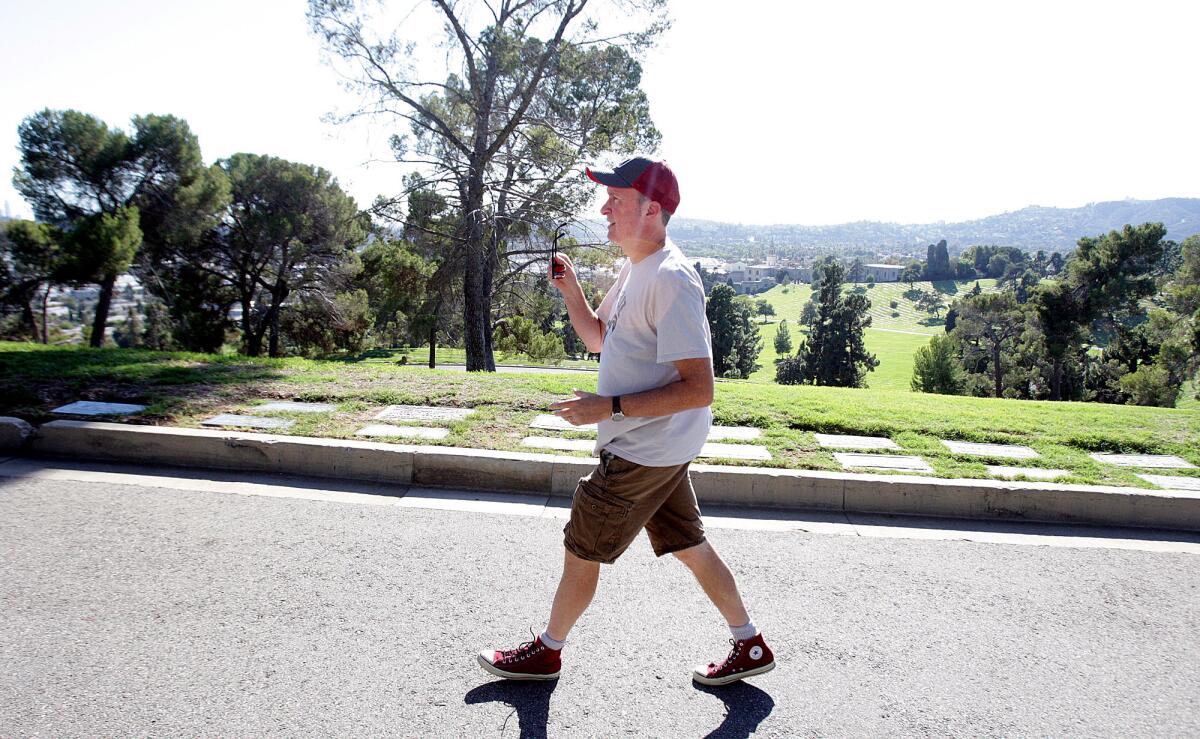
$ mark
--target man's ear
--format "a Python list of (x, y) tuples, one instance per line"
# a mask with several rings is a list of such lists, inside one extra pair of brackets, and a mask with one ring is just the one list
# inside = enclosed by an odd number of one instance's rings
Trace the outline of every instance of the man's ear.
[(658, 217), (662, 209), (661, 204), (656, 201), (648, 200), (648, 207), (646, 215)]

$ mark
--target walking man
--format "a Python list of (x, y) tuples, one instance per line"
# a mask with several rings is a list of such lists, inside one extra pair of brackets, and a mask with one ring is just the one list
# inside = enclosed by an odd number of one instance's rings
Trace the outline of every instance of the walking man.
[(562, 292), (573, 327), (590, 352), (601, 352), (597, 394), (576, 391), (575, 397), (551, 405), (557, 415), (576, 425), (598, 422), (598, 467), (578, 483), (564, 535), (564, 564), (547, 625), (541, 636), (514, 649), (481, 651), (478, 662), (488, 672), (509, 679), (548, 680), (560, 675), (561, 653), (570, 631), (595, 596), (601, 565), (613, 563), (645, 527), (656, 556), (672, 554), (687, 566), (731, 628), (733, 648), (723, 661), (696, 668), (692, 679), (706, 685), (721, 685), (772, 670), (775, 658), (749, 616), (730, 570), (706, 539), (698, 505), (688, 474), (689, 463), (699, 452), (709, 433), (714, 386), (711, 343), (701, 279), (666, 234), (667, 223), (679, 204), (678, 181), (665, 163), (635, 156), (610, 171), (586, 170), (590, 179), (606, 187), (607, 198), (601, 210), (608, 222), (608, 237), (627, 257), (617, 280), (595, 313), (587, 302), (570, 259), (560, 255), (551, 267), (552, 282)]

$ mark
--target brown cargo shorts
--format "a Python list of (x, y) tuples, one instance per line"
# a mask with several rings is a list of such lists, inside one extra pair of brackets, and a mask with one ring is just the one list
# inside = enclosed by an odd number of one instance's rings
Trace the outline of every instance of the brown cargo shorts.
[(655, 554), (660, 556), (692, 547), (705, 542), (705, 533), (697, 501), (688, 473), (689, 463), (666, 467), (647, 467), (602, 451), (599, 464), (593, 472), (580, 480), (573, 498), (570, 518), (564, 529), (564, 547), (580, 559), (612, 564), (627, 548), (645, 527)]

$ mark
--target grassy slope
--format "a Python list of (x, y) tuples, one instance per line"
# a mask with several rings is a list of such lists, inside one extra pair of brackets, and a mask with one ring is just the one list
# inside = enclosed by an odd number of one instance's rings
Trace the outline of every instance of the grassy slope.
[[(910, 289), (906, 283), (878, 283), (872, 288), (859, 286), (871, 301), (872, 325), (865, 338), (866, 349), (874, 354), (881, 364), (868, 376), (867, 385), (873, 389), (908, 390), (913, 368), (913, 355), (918, 348), (927, 344), (930, 336), (944, 332), (944, 313), (938, 319), (916, 308), (916, 304), (905, 295)], [(773, 382), (775, 353), (773, 343), (778, 321), (787, 318), (794, 345), (799, 339), (798, 327), (800, 314), (811, 293), (811, 288), (804, 284), (777, 286), (758, 296), (767, 299), (775, 309), (777, 315), (759, 328), (763, 341), (763, 351), (759, 358), (761, 368), (750, 377), (751, 381)], [(974, 286), (975, 281), (958, 282), (914, 282), (915, 290), (936, 291), (945, 297), (947, 303)], [(978, 280), (984, 291), (995, 291), (995, 280)], [(896, 310), (889, 307), (892, 300), (898, 304)]]
[[(149, 403), (148, 414), (130, 421), (194, 427), (211, 414), (225, 411), (244, 412), (263, 400), (284, 398), (337, 402), (338, 413), (289, 416), (298, 422), (289, 433), (349, 439), (387, 403), (412, 403), (474, 407), (478, 412), (468, 420), (454, 424), (447, 445), (517, 450), (532, 418), (576, 387), (593, 390), (594, 374), (516, 374), (476, 375), (360, 361), (273, 360), (131, 350), (46, 347), (30, 344), (0, 343), (0, 413), (39, 422), (49, 420), (52, 407), (78, 399)], [(1200, 465), (1200, 412), (1094, 404), (1036, 402), (941, 396), (884, 390), (777, 386), (749, 381), (721, 381), (713, 408), (719, 423), (753, 425), (765, 429), (764, 443), (771, 449), (776, 467), (837, 469), (831, 453), (817, 446), (812, 431), (890, 436), (908, 452), (922, 454), (942, 476), (985, 477), (984, 462), (951, 456), (938, 438), (1029, 444), (1043, 454), (1035, 465), (1072, 469), (1072, 481), (1145, 486), (1129, 471), (1098, 465), (1087, 456), (1087, 450), (1176, 453)]]

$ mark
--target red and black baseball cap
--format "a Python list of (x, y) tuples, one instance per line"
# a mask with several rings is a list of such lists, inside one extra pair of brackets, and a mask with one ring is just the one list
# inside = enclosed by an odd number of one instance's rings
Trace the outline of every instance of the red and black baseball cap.
[(632, 188), (651, 200), (658, 202), (664, 210), (674, 215), (680, 201), (678, 184), (675, 176), (666, 163), (639, 156), (626, 160), (610, 171), (600, 171), (587, 168), (586, 173), (591, 180), (609, 187)]

